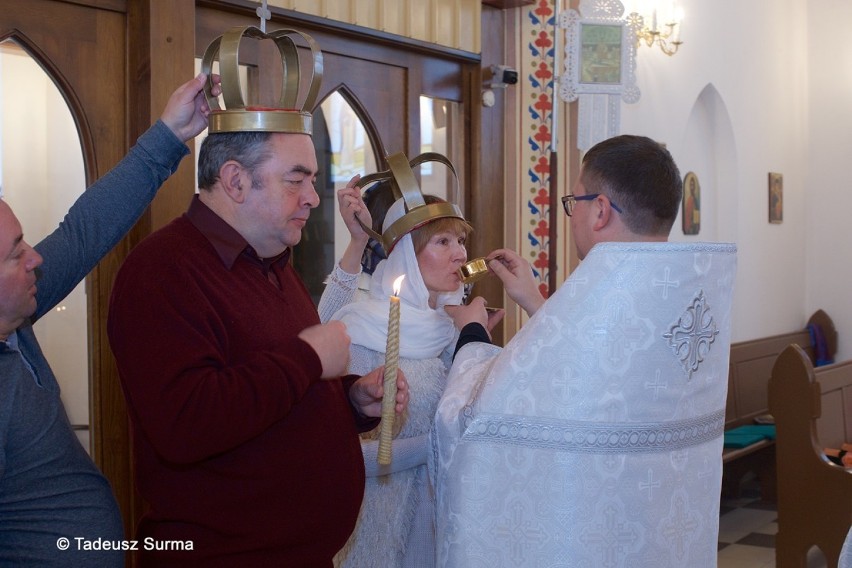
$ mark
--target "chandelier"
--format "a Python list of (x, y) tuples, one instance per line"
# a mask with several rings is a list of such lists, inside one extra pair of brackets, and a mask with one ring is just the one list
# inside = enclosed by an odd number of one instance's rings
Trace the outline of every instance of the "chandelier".
[[(675, 54), (682, 43), (681, 37), (682, 15), (682, 10), (674, 7), (673, 3), (668, 3), (668, 9), (664, 11), (658, 10), (657, 6), (649, 7), (647, 0), (644, 4), (645, 9), (641, 11), (631, 11), (627, 17), (627, 23), (636, 31), (637, 47), (644, 42), (648, 47), (652, 47), (656, 44), (665, 54), (670, 56)], [(663, 12), (660, 17), (657, 12)]]

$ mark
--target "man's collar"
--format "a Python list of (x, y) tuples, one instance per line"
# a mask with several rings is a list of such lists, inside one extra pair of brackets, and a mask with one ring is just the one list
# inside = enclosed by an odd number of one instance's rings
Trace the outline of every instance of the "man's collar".
[(224, 265), (230, 270), (240, 255), (244, 254), (260, 263), (266, 271), (269, 266), (283, 262), (285, 264), (289, 259), (291, 248), (287, 249), (279, 255), (270, 259), (261, 259), (240, 233), (200, 200), (199, 196), (195, 195), (186, 214), (189, 220), (211, 243)]

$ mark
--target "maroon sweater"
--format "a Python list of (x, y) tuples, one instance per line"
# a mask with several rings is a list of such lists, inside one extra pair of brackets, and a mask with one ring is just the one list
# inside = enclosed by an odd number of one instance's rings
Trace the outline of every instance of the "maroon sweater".
[(287, 261), (289, 252), (272, 263), (258, 260), (240, 236), (195, 197), (188, 213), (147, 238), (131, 253), (118, 274), (111, 297), (108, 330), (132, 420), (137, 488), (150, 506), (139, 528), (140, 549), (145, 549), (145, 536), (158, 541), (192, 541), (193, 552), (143, 553), (143, 566), (331, 566), (331, 559), (352, 532), (363, 495), (364, 469), (357, 433), (376, 424), (358, 420), (345, 392), (352, 379), (320, 381), (321, 363), (311, 347), (295, 336), (303, 329), (320, 321), (303, 283)]

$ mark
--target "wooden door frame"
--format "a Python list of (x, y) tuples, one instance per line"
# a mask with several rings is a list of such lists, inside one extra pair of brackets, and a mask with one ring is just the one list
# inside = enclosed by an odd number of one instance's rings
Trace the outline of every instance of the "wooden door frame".
[[(100, 381), (99, 400), (92, 422), (100, 425), (101, 436), (96, 445), (100, 449), (92, 456), (110, 481), (123, 515), (126, 535), (133, 539), (144, 505), (136, 489), (132, 455), (130, 426), (117, 368), (106, 336), (106, 323), (109, 297), (118, 268), (131, 249), (148, 235), (185, 211), (195, 191), (194, 160), (189, 156), (184, 158), (178, 170), (165, 182), (150, 206), (122, 243), (111, 269), (98, 280), (98, 312), (90, 315), (95, 324), (98, 349), (92, 349), (99, 360)], [(127, 0), (127, 67), (125, 75), (127, 84), (127, 148), (158, 119), (173, 91), (194, 76), (194, 0)], [(191, 139), (187, 144), (194, 153), (194, 144)], [(136, 558), (130, 558), (131, 566)]]
[[(476, 158), (475, 176), (469, 186), (469, 220), (475, 229), (469, 249), (475, 256), (484, 256), (494, 250), (505, 246), (506, 184), (506, 90), (494, 89), (495, 104), (485, 110), (481, 104), (477, 104), (471, 113), (472, 131), (477, 133), (472, 150)], [(482, 59), (478, 72), (470, 75), (468, 87), (478, 103), (483, 92), (483, 77), (490, 74), (490, 66), (505, 64), (509, 59), (506, 47), (507, 18), (505, 10), (483, 6), (481, 19)], [(504, 307), (503, 284), (494, 277), (484, 279), (477, 283), (475, 293), (484, 297), (490, 306)], [(503, 324), (499, 323), (492, 332), (492, 339), (495, 344), (502, 345), (504, 338)]]

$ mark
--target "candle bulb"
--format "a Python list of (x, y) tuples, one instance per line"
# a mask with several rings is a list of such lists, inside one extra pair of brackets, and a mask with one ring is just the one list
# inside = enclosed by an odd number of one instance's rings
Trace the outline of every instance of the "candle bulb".
[(395, 280), (393, 286), (394, 292), (390, 299), (390, 303), (384, 375), (384, 393), (382, 403), (382, 413), (378, 455), (377, 460), (380, 465), (387, 465), (391, 464), (393, 429), (395, 416), (396, 396), (397, 389), (396, 380), (398, 367), (399, 347), (399, 332), (400, 302), (399, 295), (404, 274)]
[(675, 17), (674, 17), (676, 25), (675, 26), (675, 36), (674, 41), (679, 42), (681, 41), (681, 36), (683, 16), (683, 10), (679, 6), (675, 12)]

